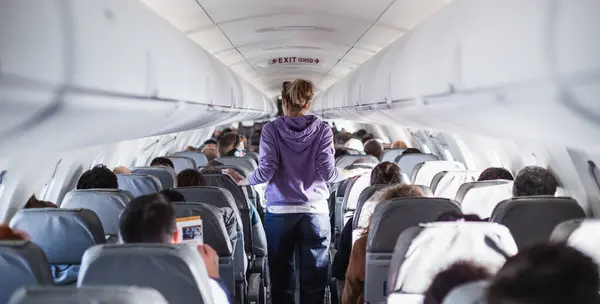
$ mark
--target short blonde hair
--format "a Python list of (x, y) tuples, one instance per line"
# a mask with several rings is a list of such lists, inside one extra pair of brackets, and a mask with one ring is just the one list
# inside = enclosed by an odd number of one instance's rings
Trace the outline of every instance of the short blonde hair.
[(287, 100), (290, 106), (297, 109), (308, 108), (310, 105), (314, 96), (314, 86), (312, 82), (299, 78), (294, 81), (289, 88), (288, 94), (290, 99), (291, 100)]
[(407, 149), (408, 147), (404, 141), (400, 140), (399, 140), (392, 143), (391, 148), (396, 149), (398, 148)]
[[(395, 198), (410, 197), (425, 197), (425, 193), (417, 185), (407, 184), (400, 184), (387, 187), (379, 191), (373, 196), (372, 200), (379, 204), (391, 200)], [(371, 225), (371, 219), (369, 219), (369, 224), (365, 230), (363, 231), (362, 236), (368, 235)]]

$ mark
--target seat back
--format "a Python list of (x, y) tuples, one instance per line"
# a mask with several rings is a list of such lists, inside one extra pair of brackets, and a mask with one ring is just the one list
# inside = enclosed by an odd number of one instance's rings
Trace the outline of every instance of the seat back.
[(457, 199), (461, 204), (461, 208), (465, 214), (471, 213), (476, 214), (482, 218), (489, 218), (491, 215), (495, 207), (502, 201), (512, 197), (512, 192), (513, 182), (504, 180), (494, 180), (492, 181), (480, 181), (464, 184), (459, 189), (459, 194), (457, 194)]
[(353, 229), (361, 228), (365, 228), (365, 225), (361, 225), (358, 223), (365, 223), (366, 219), (370, 218), (374, 210), (375, 206), (374, 202), (370, 200), (377, 192), (381, 190), (391, 186), (386, 184), (378, 184), (376, 185), (372, 185), (367, 187), (361, 192), (359, 196), (358, 201), (354, 215), (353, 225)]
[(396, 240), (400, 234), (407, 228), (423, 223), (435, 221), (440, 214), (447, 212), (460, 212), (460, 208), (456, 202), (447, 199), (435, 198), (396, 198), (396, 199), (378, 204), (371, 218), (371, 224), (367, 243), (365, 287), (365, 302), (374, 303), (384, 302), (387, 296), (387, 290), (386, 283), (388, 275), (388, 270)]
[(258, 164), (259, 162), (260, 157), (259, 153), (250, 151), (247, 151), (245, 155), (243, 156), (249, 158), (253, 160)]
[(364, 189), (370, 186), (370, 173), (368, 173), (360, 176), (356, 179), (349, 183), (346, 189), (346, 192), (344, 196), (343, 207), (345, 217), (344, 224), (348, 218), (353, 216), (358, 204), (358, 200), (360, 195)]
[(559, 224), (568, 220), (586, 218), (585, 212), (581, 207), (573, 198), (565, 197), (560, 197), (540, 196), (538, 197), (521, 197), (505, 200), (498, 204), (491, 217), (490, 221), (502, 224), (508, 227), (512, 234), (519, 249), (541, 242), (547, 242), (555, 227)]
[(444, 171), (461, 170), (465, 170), (465, 166), (461, 163), (456, 161), (444, 161), (439, 160), (435, 161), (427, 161), (417, 164), (413, 169), (411, 177), (414, 184), (427, 186), (431, 188), (432, 181), (435, 175), (439, 173)]
[(249, 172), (242, 167), (237, 165), (221, 165), (219, 166), (215, 166), (215, 169), (219, 170), (228, 169), (232, 169), (244, 177), (246, 177), (248, 176), (250, 172)]
[(198, 167), (193, 159), (189, 157), (177, 156), (168, 156), (167, 158), (171, 160), (173, 163), (175, 171), (177, 174), (184, 170), (188, 169), (192, 169), (196, 170)]
[(596, 234), (600, 229), (600, 219), (575, 219), (573, 220), (566, 221), (556, 226), (551, 235), (550, 240), (553, 242), (559, 242), (564, 243), (579, 250), (593, 259), (600, 266), (600, 239)]
[(85, 209), (67, 209), (46, 208), (42, 209), (23, 209), (14, 216), (10, 223), (10, 227), (26, 232), (29, 236), (44, 252), (51, 267), (56, 284), (72, 284), (76, 282), (79, 269), (84, 252), (93, 245), (106, 243), (103, 229), (99, 219), (93, 211)]
[(165, 304), (169, 304), (161, 293), (154, 289), (150, 288), (131, 287), (121, 286), (92, 286), (79, 288), (71, 287), (29, 287), (18, 290), (13, 296), (9, 304), (96, 304), (100, 303), (123, 304), (144, 304), (148, 303)]
[(371, 155), (344, 155), (340, 157), (338, 157), (335, 161), (335, 166), (339, 168), (345, 168), (348, 166), (353, 164), (355, 160), (362, 159), (366, 159), (371, 163), (375, 164), (379, 163), (379, 160), (375, 157)]
[(442, 304), (483, 304), (487, 303), (486, 298), (486, 292), (489, 282), (485, 281), (476, 281), (460, 285), (452, 289), (444, 299)]
[(154, 193), (158, 192), (162, 190), (162, 186), (159, 179), (155, 176), (143, 174), (137, 174), (134, 173), (130, 174), (117, 174), (118, 184), (120, 189), (128, 191), (135, 197)]
[(481, 170), (468, 171), (442, 171), (435, 175), (431, 183), (431, 188), (435, 196), (444, 198), (455, 199), (458, 191), (461, 185), (466, 183), (475, 182), (481, 174)]
[[(396, 157), (395, 162), (400, 168), (402, 172), (407, 174), (411, 174), (416, 166), (420, 163), (428, 161), (436, 161), (440, 159), (437, 156), (432, 154), (418, 153), (409, 153), (411, 154), (400, 155)], [(412, 181), (412, 176), (411, 179)]]
[(346, 192), (346, 190), (350, 184), (354, 182), (358, 177), (354, 177), (352, 178), (346, 179), (340, 182), (335, 193), (334, 212), (334, 219), (333, 223), (334, 227), (334, 235), (336, 235), (336, 239), (343, 229), (344, 225), (344, 212), (343, 207), (344, 199)]
[[(217, 253), (219, 257), (219, 268), (221, 278), (231, 291), (235, 290), (235, 280), (233, 258), (233, 253), (232, 244), (229, 238), (228, 233), (219, 209), (214, 206), (206, 204), (194, 202), (177, 202), (173, 204), (175, 211), (176, 218), (181, 218), (195, 216), (200, 216), (202, 222), (203, 238), (203, 242), (211, 246)], [(243, 259), (243, 256), (238, 257)]]
[(13, 293), (20, 288), (25, 286), (42, 285), (52, 285), (54, 281), (50, 269), (47, 259), (41, 248), (31, 241), (0, 241), (0, 303), (8, 303)]
[(248, 172), (251, 172), (255, 170), (258, 166), (256, 162), (253, 159), (245, 157), (225, 156), (226, 157), (221, 157), (216, 160), (226, 165), (234, 165), (239, 166)]
[(406, 230), (399, 236), (394, 249), (394, 253), (388, 274), (388, 287), (390, 291), (413, 294), (424, 294), (438, 272), (459, 261), (472, 261), (485, 266), (493, 273), (503, 266), (507, 258), (517, 253), (517, 247), (508, 229), (504, 226), (495, 223), (483, 222), (434, 222), (436, 223), (421, 224), (416, 231), (413, 227)]
[(181, 152), (176, 152), (171, 155), (171, 156), (184, 157), (190, 158), (194, 160), (195, 164), (197, 167), (196, 168), (203, 166), (208, 162), (207, 158), (205, 154), (200, 152), (186, 151), (179, 151)]
[(401, 148), (396, 148), (394, 149), (388, 149), (384, 150), (384, 151), (381, 158), (381, 162), (395, 162), (395, 159), (405, 151), (407, 149)]
[(67, 193), (61, 205), (61, 208), (77, 209), (82, 208), (92, 210), (99, 218), (105, 234), (112, 236), (118, 235), (119, 227), (119, 218), (120, 214), (128, 203), (133, 199), (133, 195), (128, 191), (117, 189), (87, 189), (83, 190), (74, 190)]
[(88, 249), (84, 255), (77, 286), (115, 285), (135, 286), (153, 288), (160, 292), (170, 304), (198, 303), (213, 304), (212, 300), (207, 272), (202, 258), (195, 247), (187, 244), (176, 245), (162, 244), (121, 244), (117, 245), (100, 245)]
[(422, 185), (416, 185), (424, 194), (427, 197), (432, 197), (434, 196), (432, 191), (428, 186)]
[(159, 166), (149, 166), (147, 167), (136, 167), (132, 169), (132, 173), (137, 174), (144, 174), (153, 176), (158, 178), (161, 184), (162, 189), (170, 189), (176, 187), (176, 176), (177, 174), (174, 169), (169, 167)]

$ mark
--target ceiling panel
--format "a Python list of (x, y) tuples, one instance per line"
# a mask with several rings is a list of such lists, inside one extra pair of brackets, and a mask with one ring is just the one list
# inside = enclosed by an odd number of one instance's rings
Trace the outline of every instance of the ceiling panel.
[(237, 63), (241, 63), (245, 62), (245, 58), (235, 49), (230, 49), (223, 51), (215, 53), (213, 54), (226, 65), (232, 65)]
[(356, 45), (356, 47), (374, 52), (377, 52), (384, 48), (388, 45), (396, 40), (403, 35), (406, 31), (400, 30), (377, 23), (370, 28), (361, 38)]
[(200, 28), (211, 26), (213, 23), (198, 4), (195, 0), (141, 0), (145, 4), (179, 29), (184, 32), (191, 31)]
[(400, 29), (409, 30), (420, 23), (450, 1), (447, 0), (396, 0), (394, 4), (383, 14), (379, 20), (380, 23), (386, 24)]
[(363, 49), (352, 48), (346, 55), (343, 59), (346, 61), (359, 65), (363, 63), (376, 53), (377, 52), (362, 50)]
[(217, 26), (211, 26), (200, 31), (196, 31), (187, 35), (194, 41), (202, 46), (208, 51), (213, 54), (219, 52), (226, 50), (231, 48), (232, 46), (226, 36), (221, 32)]

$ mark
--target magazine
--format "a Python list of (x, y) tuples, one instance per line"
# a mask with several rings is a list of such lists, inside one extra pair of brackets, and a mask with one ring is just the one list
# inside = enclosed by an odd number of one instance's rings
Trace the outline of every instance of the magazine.
[(193, 217), (178, 218), (176, 219), (178, 234), (178, 241), (181, 243), (192, 243), (196, 245), (203, 244), (203, 230), (202, 221), (200, 216), (191, 216)]

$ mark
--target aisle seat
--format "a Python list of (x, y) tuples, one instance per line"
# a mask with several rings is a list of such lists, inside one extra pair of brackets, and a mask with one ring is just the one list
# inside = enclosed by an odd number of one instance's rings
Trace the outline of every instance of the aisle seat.
[(359, 176), (351, 181), (346, 188), (346, 191), (342, 205), (343, 211), (342, 217), (343, 222), (342, 229), (344, 225), (345, 226), (347, 222), (355, 213), (360, 195), (364, 189), (370, 186), (371, 173), (367, 173)]
[(581, 251), (585, 254), (593, 258), (596, 263), (600, 266), (600, 237), (598, 233), (600, 230), (600, 219), (576, 219), (563, 222), (556, 226), (549, 239), (553, 242), (561, 242), (573, 247)]
[(252, 172), (257, 169), (258, 165), (253, 159), (246, 157), (224, 156), (226, 157), (221, 157), (217, 159), (216, 160), (224, 164), (225, 165), (233, 165), (238, 166), (242, 168), (246, 171), (248, 172)]
[(79, 269), (84, 252), (92, 246), (106, 243), (105, 234), (99, 219), (93, 211), (85, 209), (70, 209), (44, 208), (42, 209), (23, 209), (14, 216), (10, 223), (11, 228), (18, 229), (28, 234), (32, 241), (38, 245), (44, 252), (50, 265), (56, 284), (74, 284), (77, 280)]
[(489, 285), (489, 281), (476, 281), (460, 285), (452, 289), (444, 299), (441, 304), (483, 304), (487, 303), (486, 298), (486, 290)]
[(120, 286), (91, 286), (89, 287), (31, 287), (23, 288), (14, 293), (9, 304), (97, 304), (101, 303), (122, 304), (145, 304), (149, 303), (156, 304), (169, 304), (158, 290), (147, 288)]
[(146, 167), (136, 167), (132, 169), (132, 173), (137, 174), (145, 174), (153, 176), (158, 178), (161, 184), (162, 189), (170, 189), (176, 187), (176, 176), (177, 174), (173, 168), (161, 166), (150, 166)]
[(343, 209), (344, 197), (349, 184), (359, 177), (351, 177), (353, 178), (346, 179), (338, 183), (337, 189), (335, 190), (335, 194), (334, 198), (335, 200), (334, 204), (333, 221), (333, 234), (332, 244), (336, 245), (338, 241), (344, 226), (344, 218)]
[(425, 298), (423, 295), (417, 294), (407, 294), (397, 293), (393, 293), (388, 296), (387, 301), (388, 304), (421, 304), (425, 303), (423, 302)]
[[(416, 166), (420, 163), (428, 161), (436, 161), (440, 159), (437, 156), (432, 154), (418, 153), (411, 153), (397, 156), (394, 161), (400, 168), (402, 172), (410, 176)], [(411, 179), (412, 182), (412, 176)]]
[(151, 175), (143, 174), (131, 173), (133, 174), (117, 174), (118, 184), (120, 189), (128, 191), (135, 197), (151, 194), (158, 192), (162, 190), (162, 186), (159, 179), (156, 177)]
[(204, 153), (191, 151), (182, 151), (180, 152), (176, 152), (170, 155), (172, 156), (181, 157), (185, 157), (193, 159), (197, 167), (196, 168), (206, 165), (208, 162), (206, 155)]
[(400, 155), (407, 149), (404, 148), (397, 148), (393, 149), (385, 149), (381, 157), (381, 162), (395, 162), (395, 159)]
[(443, 171), (436, 174), (432, 180), (431, 184), (431, 188), (433, 192), (435, 197), (440, 197), (444, 198), (455, 199), (458, 191), (461, 185), (464, 184), (477, 181), (482, 171), (480, 170), (462, 170), (460, 171)]
[(169, 156), (166, 158), (170, 159), (173, 163), (174, 167), (174, 169), (177, 174), (184, 170), (189, 169), (193, 169), (197, 171), (198, 167), (193, 159), (189, 157), (177, 156)]
[(345, 168), (350, 165), (352, 165), (355, 161), (360, 159), (364, 159), (368, 160), (368, 162), (375, 164), (379, 163), (379, 160), (375, 157), (371, 155), (345, 155), (338, 157), (335, 161), (335, 166), (339, 168)]
[(465, 170), (465, 166), (461, 163), (456, 161), (451, 161), (440, 160), (436, 161), (428, 161), (422, 162), (416, 165), (413, 170), (411, 175), (411, 179), (414, 184), (427, 186), (431, 187), (433, 179), (435, 175), (441, 172), (446, 171), (461, 170)]
[(502, 201), (506, 199), (512, 198), (513, 181), (501, 180), (491, 180), (489, 181), (480, 181), (463, 184), (459, 189), (456, 200), (460, 202), (462, 210), (466, 214), (476, 214), (483, 219), (491, 217), (494, 208)]

